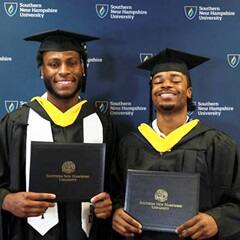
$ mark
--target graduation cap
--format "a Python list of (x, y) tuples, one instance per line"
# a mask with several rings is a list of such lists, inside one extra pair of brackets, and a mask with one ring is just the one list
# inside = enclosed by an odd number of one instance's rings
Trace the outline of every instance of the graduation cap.
[(40, 53), (48, 51), (76, 51), (81, 53), (81, 56), (84, 62), (85, 77), (84, 77), (82, 86), (81, 91), (84, 92), (85, 90), (87, 71), (87, 51), (86, 42), (96, 40), (100, 39), (99, 38), (91, 36), (80, 34), (75, 32), (71, 32), (57, 29), (56, 30), (52, 30), (44, 32), (37, 33), (26, 37), (23, 39), (26, 41), (33, 41), (40, 42), (40, 46), (38, 50)]
[(167, 48), (152, 57), (148, 59), (138, 66), (138, 68), (150, 71), (152, 76), (159, 72), (168, 71), (177, 71), (189, 76), (189, 74), (188, 70), (189, 70), (209, 60), (210, 59), (202, 56), (195, 55), (185, 52), (180, 51), (173, 49)]
[(94, 40), (98, 40), (100, 38), (95, 37), (67, 31), (56, 29), (57, 30), (52, 30), (35, 34), (29, 36), (24, 38), (25, 41), (34, 41), (39, 42), (41, 43), (39, 49), (39, 51), (43, 52), (46, 51), (67, 51), (69, 50), (82, 51), (86, 42)]
[[(173, 71), (175, 71), (180, 72), (184, 74), (188, 77), (189, 85), (190, 86), (192, 85), (189, 73), (189, 70), (196, 67), (205, 62), (209, 60), (210, 59), (202, 56), (196, 55), (195, 55), (177, 50), (168, 48), (167, 48), (160, 52), (156, 55), (148, 59), (139, 65), (137, 67), (144, 70), (150, 71), (151, 78), (156, 74), (160, 72)], [(149, 118), (150, 122), (152, 119), (152, 106), (151, 91), (151, 87), (150, 89), (150, 101)], [(193, 106), (190, 106), (190, 109), (189, 109), (189, 105), (188, 107), (188, 111), (189, 110), (193, 110)], [(193, 104), (191, 99), (190, 104)]]

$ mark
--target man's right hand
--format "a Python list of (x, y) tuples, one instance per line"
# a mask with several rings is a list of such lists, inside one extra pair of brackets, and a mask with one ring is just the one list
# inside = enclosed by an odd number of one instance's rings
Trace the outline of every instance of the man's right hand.
[(53, 194), (44, 193), (24, 192), (19, 192), (15, 193), (10, 193), (5, 196), (3, 200), (2, 209), (10, 212), (16, 216), (21, 218), (39, 216), (43, 214), (44, 214), (48, 207), (52, 207), (56, 204), (52, 202), (48, 202), (47, 200), (53, 200), (57, 197)]
[(118, 208), (120, 209), (116, 209), (113, 216), (112, 225), (113, 229), (120, 234), (126, 237), (134, 236), (134, 234), (141, 234), (142, 232), (142, 225), (128, 214), (122, 209), (124, 208)]

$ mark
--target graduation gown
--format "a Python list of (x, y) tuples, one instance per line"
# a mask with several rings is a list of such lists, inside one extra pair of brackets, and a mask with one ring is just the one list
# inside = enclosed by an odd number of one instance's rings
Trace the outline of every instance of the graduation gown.
[[(152, 147), (139, 132), (131, 134), (122, 139), (120, 144), (118, 161), (114, 164), (113, 173), (115, 189), (119, 190), (113, 192), (113, 208), (116, 209), (124, 206), (124, 200), (126, 180), (126, 171), (128, 168), (132, 169), (162, 171), (168, 171), (192, 173), (200, 173), (200, 197), (199, 201), (200, 207), (199, 212), (205, 212), (215, 219), (219, 230), (218, 235), (211, 239), (232, 239), (236, 240), (240, 239), (240, 158), (238, 149), (236, 143), (228, 136), (222, 132), (214, 129), (211, 129), (200, 123), (189, 132), (169, 151), (161, 154)], [(177, 235), (151, 231), (143, 231), (143, 233), (135, 238), (147, 240), (165, 240), (178, 239)]]
[[(83, 142), (83, 119), (96, 111), (88, 102), (84, 104), (77, 118), (73, 124), (63, 128), (54, 124), (44, 110), (36, 100), (23, 106), (15, 112), (8, 114), (1, 120), (0, 127), (0, 144), (1, 148), (0, 153), (0, 203), (2, 204), (3, 199), (7, 193), (14, 192), (25, 191), (25, 169), (26, 147), (26, 134), (29, 110), (31, 108), (42, 117), (51, 122), (51, 126), (54, 142)], [(29, 225), (27, 223), (26, 218), (17, 218), (9, 212), (1, 210), (0, 221), (0, 240), (50, 240), (83, 240), (88, 239), (83, 231), (81, 227), (81, 203), (58, 203), (59, 223), (42, 236)], [(109, 121), (108, 117), (97, 112), (103, 126), (103, 140), (106, 144), (105, 188), (105, 191), (109, 192), (110, 184), (110, 167), (114, 152), (114, 140), (115, 132), (111, 121)], [(103, 220), (95, 218), (93, 224), (89, 239), (109, 239), (111, 235), (111, 219)]]

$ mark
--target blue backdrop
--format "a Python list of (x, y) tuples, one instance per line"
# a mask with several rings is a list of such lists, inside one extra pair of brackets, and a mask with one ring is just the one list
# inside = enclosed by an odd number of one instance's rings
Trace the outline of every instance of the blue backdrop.
[(35, 59), (38, 44), (22, 41), (23, 37), (33, 33), (59, 28), (100, 37), (100, 41), (88, 43), (89, 60), (87, 89), (83, 97), (94, 101), (102, 111), (109, 111), (122, 129), (121, 133), (125, 133), (141, 122), (148, 122), (148, 73), (135, 68), (144, 58), (148, 57), (166, 47), (174, 48), (210, 57), (210, 61), (191, 71), (194, 97), (198, 109), (191, 115), (195, 118), (199, 118), (209, 125), (222, 129), (240, 142), (240, 127), (238, 123), (239, 115), (240, 63), (239, 65), (240, 19), (240, 7), (239, 0), (218, 1), (210, 0), (187, 1), (165, 0), (140, 0), (136, 1), (120, 0), (108, 1), (84, 0), (47, 0), (24, 0), (22, 1), (0, 1), (1, 36), (0, 41), (0, 117), (9, 112), (13, 111), (34, 96), (42, 94), (44, 90), (43, 84), (39, 77), (39, 73)]

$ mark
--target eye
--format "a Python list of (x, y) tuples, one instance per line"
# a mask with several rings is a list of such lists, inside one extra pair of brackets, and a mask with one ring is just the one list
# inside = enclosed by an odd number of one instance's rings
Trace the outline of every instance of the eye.
[(155, 77), (157, 78), (153, 78), (152, 83), (153, 85), (157, 85), (162, 83), (164, 80), (164, 78), (160, 77)]
[(55, 69), (59, 67), (60, 64), (58, 62), (54, 61), (53, 62), (49, 62), (47, 65), (50, 67)]
[(71, 60), (67, 61), (67, 65), (70, 67), (74, 67), (80, 64), (80, 61), (76, 59), (69, 59)]
[(174, 83), (178, 83), (182, 82), (182, 77), (178, 75), (173, 75), (171, 78), (172, 82)]

